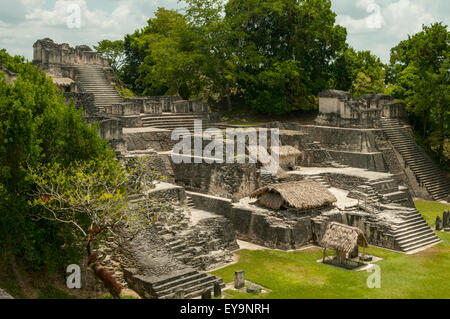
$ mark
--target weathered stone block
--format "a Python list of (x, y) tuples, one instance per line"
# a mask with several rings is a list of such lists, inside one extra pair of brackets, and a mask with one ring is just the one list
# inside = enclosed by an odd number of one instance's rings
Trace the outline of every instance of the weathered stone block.
[(222, 288), (220, 284), (216, 282), (214, 285), (214, 297), (216, 298), (221, 296), (222, 294)]
[(243, 288), (245, 285), (245, 271), (236, 271), (235, 274), (235, 288), (238, 289)]
[(257, 293), (261, 293), (262, 289), (262, 287), (258, 285), (252, 285), (250, 286), (246, 289), (247, 293), (251, 293), (255, 294)]
[(189, 113), (189, 101), (183, 100), (179, 101), (177, 101), (172, 104), (172, 112), (175, 113)]
[(175, 293), (174, 298), (175, 299), (184, 299), (184, 292), (183, 290), (179, 290)]
[(439, 215), (438, 217), (437, 215), (436, 220), (436, 224), (435, 222), (436, 229), (437, 231), (441, 231), (443, 228), (443, 223)]
[(212, 299), (212, 296), (211, 291), (209, 288), (208, 290), (204, 291), (201, 296), (201, 299)]
[(443, 228), (445, 228), (450, 227), (450, 212), (448, 211), (444, 211), (443, 216)]

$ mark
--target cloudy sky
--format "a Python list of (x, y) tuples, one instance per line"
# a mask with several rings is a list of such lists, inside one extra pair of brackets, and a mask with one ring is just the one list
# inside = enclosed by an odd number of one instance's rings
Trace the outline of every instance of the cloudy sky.
[[(182, 9), (184, 4), (179, 4), (177, 0), (0, 0), (0, 48), (5, 48), (12, 54), (19, 54), (32, 59), (32, 45), (38, 39), (49, 37), (59, 43), (65, 42), (71, 45), (85, 44), (92, 45), (103, 39), (120, 40), (124, 35), (144, 26), (148, 20), (159, 6), (174, 9)], [(332, 0), (333, 10), (338, 14), (337, 22), (348, 29), (348, 43), (358, 50), (370, 50), (387, 62), (389, 58), (389, 50), (408, 35), (420, 31), (422, 24), (429, 24), (436, 21), (441, 21), (450, 26), (450, 0)]]

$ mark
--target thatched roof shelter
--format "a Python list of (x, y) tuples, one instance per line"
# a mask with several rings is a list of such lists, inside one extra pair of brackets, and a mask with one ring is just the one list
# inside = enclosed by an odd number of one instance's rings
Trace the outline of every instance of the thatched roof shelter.
[(58, 86), (61, 87), (70, 87), (75, 81), (69, 78), (63, 77), (52, 77), (53, 83)]
[(301, 155), (302, 153), (297, 149), (289, 145), (285, 145), (287, 146), (280, 146), (279, 149), (279, 154), (280, 158), (283, 157), (297, 157)]
[(368, 243), (364, 234), (359, 228), (354, 227), (334, 222), (328, 224), (325, 234), (322, 239), (321, 244), (325, 249), (335, 250), (339, 255), (343, 255), (347, 256), (354, 251), (357, 246), (362, 247), (368, 247)]
[(297, 158), (303, 154), (297, 149), (291, 146), (287, 145), (288, 146), (283, 146), (279, 147), (279, 158), (280, 166), (285, 167), (293, 168), (296, 164)]
[(278, 210), (283, 207), (286, 208), (291, 208), (302, 211), (329, 206), (337, 201), (336, 197), (323, 185), (315, 181), (306, 180), (306, 181), (291, 182), (278, 184), (273, 184), (257, 190), (250, 195), (251, 198), (258, 198), (258, 202), (262, 205), (273, 210)]

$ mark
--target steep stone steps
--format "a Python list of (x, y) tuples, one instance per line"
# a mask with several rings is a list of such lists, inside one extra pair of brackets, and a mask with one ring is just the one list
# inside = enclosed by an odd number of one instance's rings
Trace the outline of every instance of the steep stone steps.
[(169, 299), (176, 298), (178, 292), (182, 292), (185, 299), (191, 299), (200, 297), (205, 290), (213, 290), (215, 284), (219, 284), (223, 289), (224, 285), (222, 279), (213, 275), (191, 269), (176, 274), (158, 278), (135, 275), (135, 270), (126, 269), (125, 273), (131, 288), (141, 293), (144, 291), (151, 294), (150, 297), (158, 299)]
[(441, 241), (436, 235), (423, 218), (421, 214), (415, 209), (411, 209), (407, 211), (398, 214), (403, 217), (403, 221), (394, 225), (394, 229), (390, 233), (395, 239), (402, 251), (407, 252), (411, 252), (426, 246), (429, 246), (440, 242)]
[(90, 65), (80, 65), (76, 67), (78, 74), (77, 80), (79, 84), (81, 91), (87, 93), (92, 93), (94, 96), (95, 103), (99, 110), (104, 110), (104, 108), (113, 104), (118, 104), (123, 102), (123, 99), (111, 84), (108, 80), (104, 71), (102, 67), (98, 66)]
[(181, 290), (184, 292), (185, 296), (198, 291), (204, 291), (208, 289), (208, 288), (212, 290), (216, 282), (222, 285), (222, 280), (215, 276), (204, 273), (199, 273), (199, 276), (186, 282), (178, 283), (179, 282), (172, 283), (173, 286), (164, 290), (159, 290), (159, 287), (154, 287), (155, 290), (159, 297), (160, 298), (174, 297), (174, 294)]
[(381, 119), (381, 126), (394, 147), (400, 154), (406, 163), (414, 173), (419, 182), (424, 185), (432, 197), (436, 200), (447, 200), (450, 193), (450, 183), (446, 177), (444, 176), (438, 167), (416, 143), (409, 133), (397, 120), (391, 119)]
[(187, 205), (190, 208), (195, 208), (195, 204), (192, 198), (193, 197), (188, 196), (186, 197)]
[(320, 183), (327, 188), (329, 188), (331, 187), (325, 180), (321, 175), (311, 175), (307, 177), (306, 178), (306, 179), (311, 180), (313, 180)]
[(213, 124), (208, 121), (204, 114), (173, 114), (169, 113), (160, 115), (146, 116), (142, 117), (142, 121), (143, 127), (151, 127), (164, 129), (173, 130), (177, 128), (185, 128), (189, 130), (193, 130), (194, 128), (195, 121), (198, 120), (202, 121), (202, 129), (207, 129), (213, 127)]

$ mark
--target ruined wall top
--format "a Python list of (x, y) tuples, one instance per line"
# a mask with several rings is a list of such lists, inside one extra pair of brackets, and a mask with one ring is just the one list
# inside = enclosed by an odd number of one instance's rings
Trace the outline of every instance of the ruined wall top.
[(33, 60), (35, 64), (46, 65), (68, 65), (79, 64), (96, 65), (107, 66), (108, 64), (106, 60), (102, 58), (99, 54), (86, 45), (80, 45), (73, 48), (66, 43), (60, 44), (55, 43), (51, 38), (47, 38), (36, 41), (33, 46), (34, 50), (34, 58)]
[(319, 98), (336, 98), (341, 99), (348, 100), (352, 99), (352, 95), (351, 93), (339, 90), (326, 90), (319, 93)]

